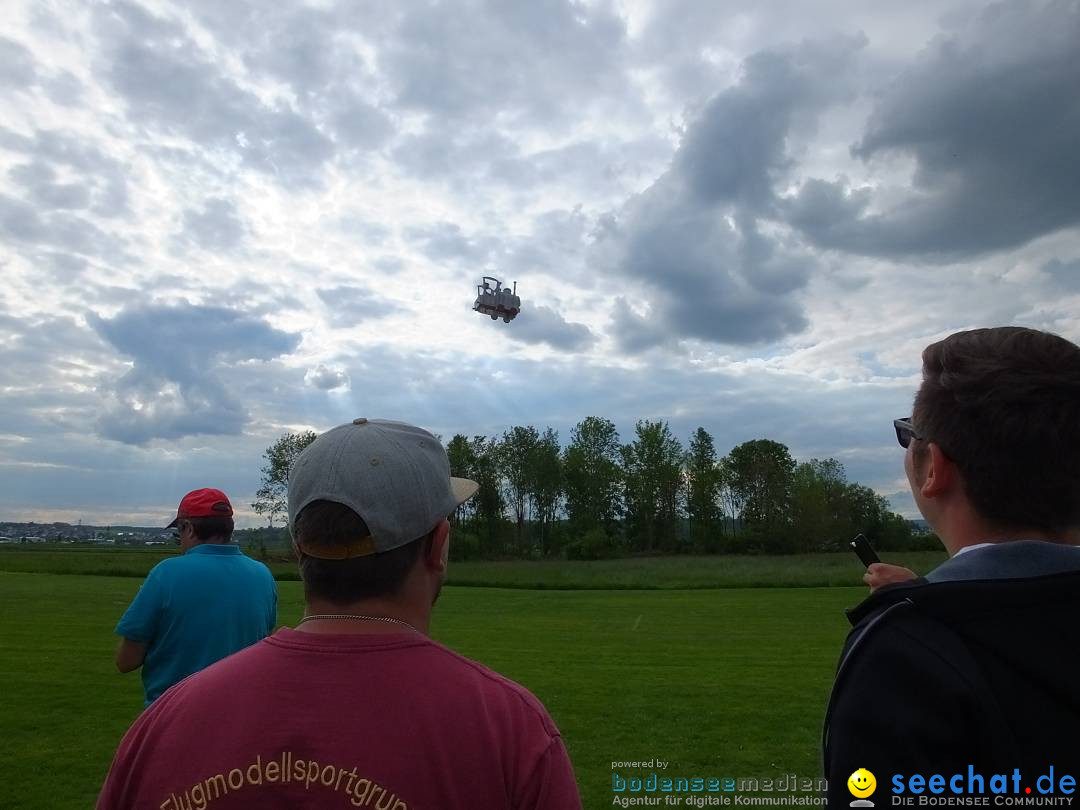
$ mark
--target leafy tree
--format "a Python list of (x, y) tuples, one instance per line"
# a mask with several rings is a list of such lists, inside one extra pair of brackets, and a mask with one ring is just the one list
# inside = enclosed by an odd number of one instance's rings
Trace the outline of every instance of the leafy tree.
[(791, 499), (795, 464), (786, 445), (770, 440), (761, 439), (745, 442), (732, 449), (727, 458), (732, 479), (730, 485), (742, 502), (741, 518), (745, 528), (750, 532), (752, 545), (762, 551), (782, 552), (792, 550), (791, 525)]
[(737, 528), (737, 522), (742, 509), (743, 501), (741, 495), (734, 487), (735, 475), (730, 458), (725, 456), (717, 463), (718, 488), (721, 523), (729, 519), (730, 533), (730, 547), (734, 548)]
[(853, 537), (856, 531), (850, 531), (847, 499), (849, 487), (843, 465), (835, 459), (814, 459), (797, 465), (794, 473), (792, 502), (795, 546), (794, 550), (808, 552), (836, 548)]
[(847, 523), (842, 537), (846, 538), (860, 532), (864, 533), (875, 547), (884, 550), (896, 550), (910, 547), (912, 543), (912, 535), (910, 527), (906, 520), (892, 512), (887, 500), (867, 487), (856, 484), (849, 484), (845, 494)]
[(566, 506), (569, 518), (574, 530), (579, 536), (592, 529), (597, 528), (612, 532), (622, 510), (620, 499), (621, 477), (619, 436), (613, 422), (600, 417), (590, 416), (579, 422), (571, 432), (571, 440), (564, 453), (564, 463)]
[(721, 483), (721, 474), (712, 437), (703, 427), (698, 427), (691, 439), (685, 462), (685, 469), (687, 488), (687, 514), (690, 526), (690, 540), (695, 549), (713, 551), (718, 547), (717, 532), (721, 531), (719, 502)]
[(264, 514), (268, 516), (270, 527), (273, 527), (277, 517), (287, 513), (287, 487), (290, 470), (300, 452), (315, 440), (317, 434), (310, 430), (297, 433), (285, 433), (263, 453), (267, 463), (262, 469), (261, 485), (256, 494), (256, 501), (250, 505), (260, 515)]
[[(446, 447), (450, 468), (451, 476), (476, 480), (476, 457), (472, 445), (466, 436), (462, 434), (455, 434)], [(464, 523), (474, 514), (477, 501), (473, 498), (458, 506), (451, 520), (455, 527)]]
[(676, 545), (682, 490), (682, 471), (683, 449), (666, 422), (642, 420), (636, 424), (634, 441), (621, 449), (623, 468), (627, 522), (632, 543), (641, 550), (673, 549)]
[(540, 439), (538, 431), (533, 427), (516, 426), (503, 434), (502, 440), (499, 446), (499, 464), (504, 480), (507, 499), (514, 513), (516, 530), (516, 541), (519, 551), (525, 551), (524, 532), (527, 506), (534, 488), (536, 454)]
[(478, 435), (470, 443), (470, 451), (474, 460), (472, 477), (480, 486), (474, 498), (474, 526), (481, 539), (483, 550), (494, 555), (502, 553), (500, 533), (504, 503), (501, 485), (499, 441)]
[(881, 527), (881, 534), (878, 540), (877, 547), (883, 550), (900, 550), (916, 548), (916, 541), (910, 523), (900, 515), (890, 510), (887, 501), (882, 497), (883, 505)]
[(538, 544), (541, 555), (547, 554), (550, 549), (550, 537), (561, 498), (563, 487), (563, 471), (560, 445), (557, 432), (547, 427), (536, 445), (532, 466), (531, 486), (534, 505), (534, 516), (538, 524)]

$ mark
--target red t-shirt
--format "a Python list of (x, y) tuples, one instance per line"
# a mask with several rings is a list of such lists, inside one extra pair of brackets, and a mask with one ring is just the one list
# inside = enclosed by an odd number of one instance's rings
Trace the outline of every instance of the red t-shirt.
[(98, 802), (98, 810), (201, 810), (223, 808), (373, 808), (377, 810), (521, 810), (539, 808), (570, 810), (581, 807), (573, 772), (561, 736), (542, 704), (523, 687), (415, 633), (326, 635), (284, 630), (178, 683), (150, 706), (127, 732), (116, 754)]

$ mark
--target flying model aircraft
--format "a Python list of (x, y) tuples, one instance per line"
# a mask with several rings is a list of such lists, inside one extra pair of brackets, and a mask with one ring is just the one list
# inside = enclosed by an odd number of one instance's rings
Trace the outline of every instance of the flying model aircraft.
[(516, 294), (516, 281), (512, 290), (502, 286), (502, 282), (496, 278), (488, 276), (483, 276), (481, 284), (477, 285), (477, 297), (473, 306), (473, 310), (490, 316), (492, 320), (497, 320), (500, 316), (506, 324), (514, 319), (520, 311), (521, 304), (520, 299)]

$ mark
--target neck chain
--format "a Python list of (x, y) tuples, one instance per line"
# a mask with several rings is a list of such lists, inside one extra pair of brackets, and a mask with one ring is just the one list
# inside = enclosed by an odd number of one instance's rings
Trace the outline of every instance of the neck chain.
[(402, 625), (417, 633), (421, 632), (409, 623), (399, 619), (383, 616), (377, 616), (350, 614), (311, 614), (303, 617), (296, 626), (312, 620), (351, 620), (374, 621), (398, 624)]

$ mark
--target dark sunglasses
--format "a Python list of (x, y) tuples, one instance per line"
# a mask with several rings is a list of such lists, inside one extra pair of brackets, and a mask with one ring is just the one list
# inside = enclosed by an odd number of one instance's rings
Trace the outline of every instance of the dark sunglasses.
[(893, 420), (897, 440), (901, 447), (907, 449), (913, 439), (919, 440), (923, 438), (915, 430), (911, 422), (911, 417), (907, 417)]

